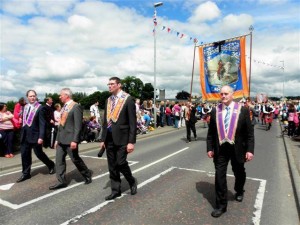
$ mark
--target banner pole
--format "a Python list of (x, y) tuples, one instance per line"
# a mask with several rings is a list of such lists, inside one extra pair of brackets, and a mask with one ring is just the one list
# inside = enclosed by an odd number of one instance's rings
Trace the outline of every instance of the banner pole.
[(192, 89), (193, 83), (194, 71), (195, 59), (196, 45), (195, 43), (194, 47), (194, 51), (193, 62), (192, 71), (192, 75), (190, 89), (190, 96), (189, 100), (191, 101), (192, 95)]
[(250, 55), (249, 70), (249, 96), (250, 98), (251, 84), (251, 74), (252, 58), (252, 32), (254, 29), (255, 28), (251, 25), (249, 28), (250, 34)]

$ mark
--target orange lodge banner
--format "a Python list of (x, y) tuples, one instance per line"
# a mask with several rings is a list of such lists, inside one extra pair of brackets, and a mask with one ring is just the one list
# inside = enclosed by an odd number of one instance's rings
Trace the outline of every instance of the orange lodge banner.
[(249, 93), (249, 90), (246, 69), (246, 57), (245, 53), (246, 37), (244, 36), (237, 39), (225, 41), (218, 42), (206, 45), (199, 46), (200, 70), (200, 83), (202, 94), (203, 100), (209, 100), (216, 101), (221, 99), (219, 93), (222, 86), (227, 85), (231, 86), (234, 91), (234, 98), (248, 97)]

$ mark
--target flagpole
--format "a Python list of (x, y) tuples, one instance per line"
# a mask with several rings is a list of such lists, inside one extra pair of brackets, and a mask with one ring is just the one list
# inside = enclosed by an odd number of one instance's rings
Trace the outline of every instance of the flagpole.
[(192, 75), (190, 89), (190, 100), (191, 102), (192, 94), (192, 89), (193, 83), (194, 71), (195, 57), (196, 48), (196, 44), (195, 42), (194, 49), (193, 63), (192, 70)]
[(253, 36), (252, 32), (254, 29), (255, 28), (251, 25), (249, 28), (250, 34), (250, 55), (249, 70), (249, 96), (250, 98), (251, 84), (251, 75), (252, 59), (252, 34)]
[(156, 8), (163, 5), (162, 1), (154, 4), (154, 31), (153, 29), (154, 35), (154, 88), (153, 105), (154, 113), (153, 117), (154, 121), (154, 125), (155, 129), (157, 127), (157, 123), (156, 108), (156, 27), (157, 23), (156, 16)]

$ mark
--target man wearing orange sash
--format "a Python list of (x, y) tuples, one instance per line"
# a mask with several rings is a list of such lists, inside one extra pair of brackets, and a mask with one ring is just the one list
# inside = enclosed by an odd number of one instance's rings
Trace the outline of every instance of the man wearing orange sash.
[(253, 159), (254, 155), (254, 131), (250, 119), (249, 110), (246, 108), (233, 101), (233, 89), (229, 86), (225, 86), (221, 88), (220, 94), (222, 103), (212, 110), (211, 117), (207, 137), (207, 154), (209, 158), (213, 158), (216, 172), (215, 173), (215, 182), (216, 206), (211, 215), (214, 217), (219, 217), (227, 211), (227, 187), (226, 174), (229, 161), (231, 161), (232, 168), (235, 178), (234, 190), (236, 191), (235, 198), (236, 201), (241, 202), (244, 196), (244, 186), (246, 179), (246, 175), (244, 163)]
[[(136, 142), (136, 134), (137, 124), (135, 102), (132, 97), (121, 89), (121, 80), (117, 77), (110, 78), (108, 83), (109, 91), (112, 95), (108, 98), (105, 104), (105, 107), (103, 123), (103, 130), (100, 141), (100, 151), (106, 149), (107, 157), (111, 183), (111, 194), (105, 197), (105, 200), (112, 200), (120, 196), (121, 196), (121, 182), (120, 173), (122, 173), (129, 184), (132, 196), (137, 193), (137, 180), (132, 175), (132, 173), (127, 161), (127, 155), (134, 151), (134, 145)], [(102, 155), (104, 153), (100, 153), (98, 156)]]
[(54, 146), (56, 150), (56, 175), (58, 183), (54, 185), (49, 187), (50, 190), (53, 190), (66, 187), (68, 183), (65, 175), (66, 173), (66, 155), (68, 155), (76, 167), (84, 178), (84, 184), (90, 184), (92, 181), (92, 171), (88, 169), (88, 168), (82, 159), (79, 155), (79, 150), (78, 145), (80, 141), (80, 137), (82, 125), (83, 112), (79, 104), (72, 100), (72, 91), (68, 88), (63, 88), (60, 93), (60, 99), (64, 106), (61, 111), (61, 119), (58, 128), (56, 140)]

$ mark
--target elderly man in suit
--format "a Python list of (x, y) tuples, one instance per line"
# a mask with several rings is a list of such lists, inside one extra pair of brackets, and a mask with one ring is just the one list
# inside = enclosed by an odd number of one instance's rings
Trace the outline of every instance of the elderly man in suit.
[(19, 183), (31, 178), (31, 176), (32, 152), (32, 148), (38, 159), (40, 159), (49, 169), (49, 174), (55, 174), (55, 169), (54, 171), (55, 166), (54, 162), (48, 158), (48, 157), (44, 152), (42, 147), (45, 134), (45, 109), (37, 100), (37, 93), (33, 90), (28, 90), (26, 94), (28, 100), (28, 104), (24, 107), (23, 117), (22, 121), (23, 121), (20, 140), (21, 142), (21, 148), (22, 170), (22, 176), (16, 181)]
[(68, 88), (63, 88), (60, 93), (60, 99), (64, 106), (61, 112), (62, 114), (60, 124), (58, 128), (58, 131), (55, 144), (56, 154), (56, 176), (59, 182), (54, 185), (49, 187), (50, 190), (53, 190), (66, 187), (67, 183), (65, 175), (66, 171), (66, 155), (68, 154), (70, 158), (77, 168), (85, 180), (85, 184), (88, 184), (92, 182), (92, 171), (88, 169), (86, 165), (79, 155), (78, 149), (78, 145), (80, 141), (80, 136), (82, 125), (83, 112), (81, 108), (77, 103), (72, 100), (72, 91)]
[(216, 172), (215, 175), (216, 207), (211, 214), (214, 217), (218, 217), (227, 211), (227, 188), (226, 173), (229, 160), (231, 160), (232, 169), (235, 177), (235, 183), (234, 188), (236, 192), (235, 196), (235, 200), (239, 202), (243, 201), (244, 191), (244, 186), (246, 179), (246, 174), (244, 165), (245, 161), (249, 161), (253, 159), (254, 155), (254, 131), (250, 119), (249, 111), (248, 109), (233, 101), (233, 89), (229, 86), (225, 86), (221, 88), (220, 94), (222, 103), (212, 110), (208, 133), (207, 136), (207, 154), (209, 158), (213, 158)]
[(111, 183), (111, 194), (106, 197), (105, 200), (111, 200), (121, 196), (121, 184), (120, 173), (122, 173), (130, 185), (131, 195), (135, 195), (137, 192), (137, 180), (132, 175), (132, 173), (127, 161), (127, 154), (133, 152), (136, 139), (136, 131), (137, 125), (135, 103), (132, 97), (121, 89), (121, 80), (117, 77), (110, 78), (108, 83), (109, 91), (112, 95), (108, 98), (105, 104), (105, 107), (103, 123), (103, 131), (100, 142), (100, 149), (106, 148), (107, 157)]

